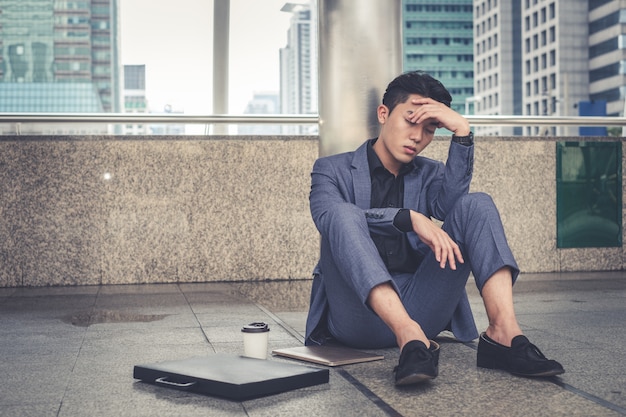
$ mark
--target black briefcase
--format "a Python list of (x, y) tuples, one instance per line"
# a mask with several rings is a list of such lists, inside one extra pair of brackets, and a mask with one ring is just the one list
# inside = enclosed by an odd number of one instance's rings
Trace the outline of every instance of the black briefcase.
[(322, 369), (296, 364), (251, 358), (233, 355), (217, 354), (212, 355), (158, 363), (134, 366), (133, 375), (135, 379), (165, 387), (211, 395), (239, 401), (265, 396), (291, 390), (329, 382), (329, 369)]

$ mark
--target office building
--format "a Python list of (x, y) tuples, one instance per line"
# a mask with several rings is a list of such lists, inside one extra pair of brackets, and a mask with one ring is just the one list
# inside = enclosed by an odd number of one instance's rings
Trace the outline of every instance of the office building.
[(626, 0), (589, 0), (589, 99), (593, 101), (606, 100), (607, 116), (619, 116), (624, 115), (626, 92)]
[[(315, 0), (304, 3), (286, 3), (280, 10), (292, 14), (287, 36), (286, 46), (280, 49), (280, 114), (318, 114), (317, 52), (317, 5)], [(316, 133), (317, 127), (308, 126), (301, 128), (289, 126), (285, 128), (290, 133)]]
[[(278, 93), (274, 92), (255, 92), (252, 99), (247, 105), (244, 114), (255, 115), (259, 115), (263, 114), (270, 115), (280, 114), (280, 98)], [(281, 127), (273, 124), (248, 124), (246, 125), (239, 125), (237, 128), (238, 134), (251, 135), (277, 135), (281, 133)]]
[[(586, 102), (606, 104), (606, 114), (615, 116), (624, 114), (626, 91), (626, 0), (524, 0), (509, 2), (494, 0), (474, 0), (475, 74), (476, 114), (490, 115), (565, 116), (577, 116)], [(578, 127), (525, 127), (521, 133), (528, 135), (578, 135)], [(479, 127), (477, 133), (499, 135), (518, 134), (520, 129), (501, 127)]]
[[(123, 92), (124, 104), (124, 113), (148, 113), (145, 80), (145, 65), (124, 65), (124, 88)], [(144, 123), (140, 124), (129, 124), (125, 125), (123, 130), (124, 134), (131, 135), (147, 134), (149, 131), (148, 126)]]
[[(578, 114), (578, 103), (589, 99), (588, 30), (588, 0), (523, 0), (521, 15), (522, 19), (523, 103), (523, 115), (543, 115), (574, 116)], [(528, 135), (550, 135), (559, 134), (577, 135), (577, 127), (526, 127), (524, 133)]]
[[(474, 2), (474, 90), (475, 96), (466, 98), (466, 108), (474, 107), (474, 114), (487, 115), (522, 115), (522, 74), (521, 51), (521, 1), (512, 1), (482, 0)], [(476, 133), (482, 135), (508, 136), (522, 133), (522, 127), (493, 126), (477, 127)]]
[(118, 0), (64, 1), (42, 0), (3, 0), (0, 4), (0, 86), (4, 97), (27, 94), (32, 98), (27, 104), (4, 100), (2, 111), (13, 111), (90, 112), (94, 111), (117, 112), (121, 111), (120, 88), (118, 17)]
[[(404, 48), (403, 67), (404, 71), (415, 70), (423, 70), (438, 79), (448, 88), (453, 97), (452, 108), (461, 113), (465, 113), (465, 99), (474, 96), (473, 29), (473, 11), (472, 0), (443, 0), (439, 1), (427, 0), (403, 0), (403, 44)], [(372, 59), (385, 59), (381, 55)]]

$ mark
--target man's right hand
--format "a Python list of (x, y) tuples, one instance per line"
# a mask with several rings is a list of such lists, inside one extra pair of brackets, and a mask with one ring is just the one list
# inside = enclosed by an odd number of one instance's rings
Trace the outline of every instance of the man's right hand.
[(456, 243), (443, 229), (438, 226), (430, 219), (418, 212), (411, 210), (410, 215), (413, 231), (417, 234), (421, 241), (428, 245), (434, 253), (436, 259), (440, 264), (440, 268), (445, 269), (447, 262), (452, 270), (456, 270), (456, 262), (465, 263), (459, 247)]

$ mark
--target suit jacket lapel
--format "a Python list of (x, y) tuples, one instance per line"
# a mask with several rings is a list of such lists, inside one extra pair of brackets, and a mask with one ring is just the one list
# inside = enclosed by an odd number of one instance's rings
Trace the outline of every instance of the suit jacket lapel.
[[(406, 208), (417, 209), (417, 201), (419, 198), (419, 181), (418, 168), (416, 167), (409, 173), (404, 177), (404, 196), (403, 206)], [(411, 201), (414, 205), (414, 207), (411, 207)], [(418, 195), (415, 194), (418, 193)]]
[(369, 170), (369, 166), (367, 158), (367, 141), (357, 149), (354, 154), (351, 167), (351, 171), (353, 183), (354, 195), (354, 202), (360, 209), (369, 209), (371, 201), (371, 179)]

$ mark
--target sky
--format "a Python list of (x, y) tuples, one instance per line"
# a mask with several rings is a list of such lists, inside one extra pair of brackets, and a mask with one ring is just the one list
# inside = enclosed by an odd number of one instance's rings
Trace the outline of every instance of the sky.
[[(212, 78), (213, 0), (119, 0), (121, 29), (121, 65), (146, 65), (146, 93), (151, 111), (160, 112), (166, 105), (189, 114), (212, 114)], [(289, 0), (230, 0), (230, 5), (229, 114), (242, 114), (255, 92), (279, 91), (279, 49), (286, 45), (290, 14), (279, 10)]]

